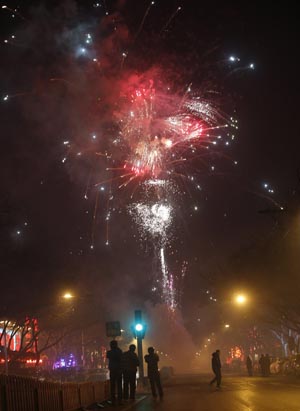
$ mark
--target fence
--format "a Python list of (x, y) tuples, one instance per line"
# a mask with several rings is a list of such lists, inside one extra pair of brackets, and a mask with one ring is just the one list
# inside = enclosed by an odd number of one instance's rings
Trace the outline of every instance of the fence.
[(108, 399), (109, 391), (108, 381), (73, 383), (64, 383), (40, 381), (36, 379), (24, 377), (0, 375), (0, 411), (75, 411), (79, 409), (90, 405), (96, 402), (101, 402)]

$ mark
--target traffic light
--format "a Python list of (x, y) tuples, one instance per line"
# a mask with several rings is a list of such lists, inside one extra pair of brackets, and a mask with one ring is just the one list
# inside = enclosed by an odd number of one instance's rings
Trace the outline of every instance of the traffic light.
[(142, 319), (142, 315), (141, 310), (136, 310), (135, 313), (135, 322), (133, 328), (133, 333), (135, 338), (138, 339), (143, 339), (145, 335), (146, 330), (146, 326), (143, 322)]
[(135, 328), (136, 332), (142, 332), (143, 328), (144, 328), (143, 325), (144, 324), (139, 323), (135, 325)]

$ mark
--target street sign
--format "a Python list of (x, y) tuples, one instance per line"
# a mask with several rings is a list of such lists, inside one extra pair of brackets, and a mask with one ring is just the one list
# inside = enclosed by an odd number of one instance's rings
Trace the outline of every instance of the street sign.
[(106, 336), (109, 337), (114, 337), (121, 336), (121, 329), (120, 322), (118, 321), (112, 321), (110, 322), (106, 322)]

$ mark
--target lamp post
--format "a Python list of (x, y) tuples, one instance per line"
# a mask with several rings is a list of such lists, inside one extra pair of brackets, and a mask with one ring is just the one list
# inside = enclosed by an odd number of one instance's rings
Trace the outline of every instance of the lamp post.
[[(82, 327), (81, 329), (81, 359), (82, 367), (84, 368), (86, 364), (85, 359), (85, 348), (84, 335), (84, 331)], [(62, 296), (63, 299), (67, 301), (72, 300), (76, 298), (71, 292), (65, 292)]]

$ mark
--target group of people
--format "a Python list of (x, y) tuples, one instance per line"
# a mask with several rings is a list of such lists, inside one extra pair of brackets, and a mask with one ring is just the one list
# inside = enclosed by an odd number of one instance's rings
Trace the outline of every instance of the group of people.
[[(218, 389), (219, 387), (220, 389), (222, 376), (221, 372), (220, 350), (216, 350), (216, 351), (212, 353), (212, 360), (211, 362), (212, 370), (214, 374), (214, 378), (210, 381), (210, 385), (213, 385), (216, 381), (216, 385)], [(271, 360), (269, 355), (267, 353), (266, 355), (262, 354), (259, 360), (259, 363), (261, 371), (262, 376), (269, 376), (270, 374), (270, 370)], [(253, 376), (253, 362), (249, 354), (246, 359), (246, 365), (248, 373), (249, 376)]]
[[(259, 360), (259, 364), (262, 376), (269, 376), (271, 372), (270, 371), (271, 360), (269, 355), (267, 353), (266, 355), (262, 354)], [(246, 359), (246, 365), (248, 373), (249, 376), (253, 376), (253, 362), (249, 354)]]
[(259, 363), (261, 371), (262, 376), (270, 376), (270, 370), (271, 360), (269, 355), (267, 354), (261, 354), (261, 356), (259, 360)]
[[(110, 342), (110, 350), (107, 352), (108, 366), (110, 374), (110, 384), (111, 400), (114, 405), (116, 402), (116, 396), (119, 403), (122, 403), (122, 400), (135, 399), (136, 387), (136, 378), (137, 368), (140, 364), (137, 354), (135, 352), (136, 348), (135, 344), (131, 344), (128, 351), (124, 352), (118, 347), (118, 342), (114, 340)], [(148, 353), (144, 358), (148, 366), (148, 376), (150, 383), (152, 394), (155, 399), (157, 396), (157, 391), (160, 398), (162, 399), (163, 395), (163, 391), (160, 379), (160, 375), (158, 367), (159, 357), (155, 352), (153, 347), (148, 347)]]

